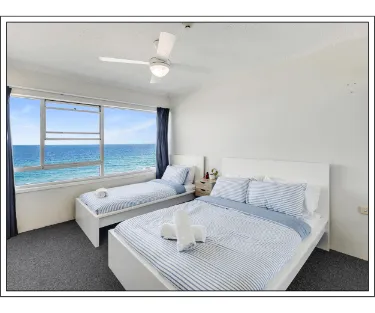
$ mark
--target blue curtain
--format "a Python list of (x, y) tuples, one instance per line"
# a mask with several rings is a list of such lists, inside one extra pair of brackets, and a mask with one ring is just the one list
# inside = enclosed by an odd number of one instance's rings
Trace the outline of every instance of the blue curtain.
[(6, 235), (8, 239), (18, 234), (16, 217), (15, 198), (14, 172), (13, 166), (12, 147), (10, 125), (10, 115), (9, 100), (11, 92), (11, 88), (7, 86), (6, 91)]
[(159, 179), (163, 176), (166, 168), (169, 164), (168, 143), (168, 127), (169, 113), (169, 109), (163, 108), (157, 108), (157, 132), (156, 155), (156, 178)]

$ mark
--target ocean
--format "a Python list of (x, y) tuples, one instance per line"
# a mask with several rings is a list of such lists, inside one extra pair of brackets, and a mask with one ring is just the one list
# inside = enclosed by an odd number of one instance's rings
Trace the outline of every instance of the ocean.
[[(155, 144), (108, 144), (104, 146), (104, 167), (105, 175), (138, 170), (148, 167), (155, 167), (156, 161)], [(16, 186), (31, 184), (59, 181), (100, 176), (100, 165), (93, 166), (77, 167), (61, 169), (41, 170), (15, 173), (15, 182)], [(100, 159), (100, 145), (45, 145), (45, 164), (53, 164), (79, 162), (96, 161)], [(13, 145), (13, 161), (15, 167), (36, 166), (40, 166), (40, 149), (39, 145)]]

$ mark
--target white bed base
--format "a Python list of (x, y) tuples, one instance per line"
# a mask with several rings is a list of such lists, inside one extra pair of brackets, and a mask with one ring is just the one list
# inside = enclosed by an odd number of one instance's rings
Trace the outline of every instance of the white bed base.
[(301, 244), (297, 249), (293, 257), (283, 268), (267, 285), (265, 289), (269, 291), (280, 290), (286, 290), (290, 284), (294, 279), (313, 251), (321, 240), (325, 232), (326, 227), (328, 222), (326, 219), (322, 219), (320, 223), (313, 228), (310, 234)]
[[(250, 177), (264, 175), (296, 181), (306, 182), (311, 184), (318, 185), (322, 188), (322, 192), (317, 212), (322, 215), (320, 222), (314, 226), (311, 233), (301, 244), (297, 249), (293, 257), (283, 268), (267, 285), (265, 290), (286, 290), (319, 242), (319, 247), (325, 250), (329, 250), (329, 164), (293, 162), (227, 158), (222, 160), (222, 172), (224, 176)], [(146, 260), (132, 248), (119, 236), (111, 229), (108, 238), (108, 265), (125, 289), (126, 290), (149, 291), (175, 290), (175, 287), (167, 280)]]
[[(77, 223), (95, 247), (99, 247), (100, 243), (100, 228), (110, 225), (115, 224), (130, 218), (157, 210), (193, 200), (195, 198), (194, 191), (181, 194), (162, 199), (125, 209), (98, 215), (93, 212), (78, 198), (76, 198), (75, 209), (75, 218)], [(196, 177), (200, 177), (203, 176), (204, 168), (204, 156), (172, 155), (171, 160), (172, 164), (178, 165), (195, 166), (196, 170)]]
[(115, 224), (133, 217), (171, 206), (183, 203), (194, 199), (194, 191), (185, 193), (155, 201), (110, 213), (98, 215), (93, 212), (78, 198), (76, 198), (76, 214), (75, 218), (77, 223), (95, 247), (99, 247), (100, 243), (100, 228), (110, 225)]

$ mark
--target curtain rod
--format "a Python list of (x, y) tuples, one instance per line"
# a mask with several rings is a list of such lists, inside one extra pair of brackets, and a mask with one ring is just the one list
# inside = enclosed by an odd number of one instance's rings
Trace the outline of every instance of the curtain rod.
[(156, 109), (156, 106), (152, 106), (127, 102), (115, 100), (112, 100), (104, 98), (100, 98), (85, 96), (60, 92), (55, 91), (51, 91), (40, 89), (26, 87), (13, 85), (8, 86), (12, 88), (15, 88), (25, 90), (35, 91), (48, 93), (60, 95), (65, 96), (77, 97), (78, 98), (93, 100), (106, 101), (115, 103), (133, 105)]

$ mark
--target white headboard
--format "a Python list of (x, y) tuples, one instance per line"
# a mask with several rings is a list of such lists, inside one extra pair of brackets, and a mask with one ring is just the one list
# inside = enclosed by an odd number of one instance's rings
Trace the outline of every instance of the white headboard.
[(321, 187), (321, 193), (317, 212), (328, 219), (328, 225), (325, 236), (323, 238), (319, 246), (324, 249), (329, 250), (329, 232), (330, 210), (330, 198), (329, 194), (330, 190), (330, 164), (315, 163), (295, 162), (251, 159), (231, 158), (224, 158), (222, 161), (222, 175), (225, 176), (250, 177), (259, 176), (266, 176), (285, 179), (296, 182), (303, 182)]
[(170, 162), (171, 160), (170, 164), (175, 165), (195, 166), (195, 180), (198, 179), (202, 178), (204, 174), (204, 156), (200, 156), (182, 155), (171, 155)]

